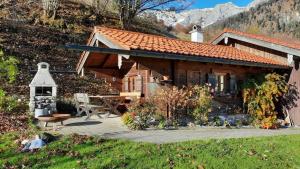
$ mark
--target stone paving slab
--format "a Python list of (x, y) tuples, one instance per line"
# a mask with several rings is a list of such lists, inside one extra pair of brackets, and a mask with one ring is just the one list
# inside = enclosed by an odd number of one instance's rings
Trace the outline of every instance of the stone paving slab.
[(122, 125), (121, 118), (116, 116), (112, 116), (109, 118), (105, 118), (101, 119), (97, 117), (93, 117), (90, 121), (84, 121), (85, 117), (75, 118), (70, 119), (65, 122), (65, 126), (59, 127), (60, 128), (58, 132), (62, 134), (70, 134), (75, 133), (85, 135), (95, 135), (102, 136), (106, 138), (121, 139), (126, 139), (138, 142), (145, 142), (161, 144), (162, 143), (169, 143), (185, 141), (204, 139), (213, 139), (236, 138), (252, 137), (265, 136), (288, 135), (295, 134), (300, 134), (300, 128), (291, 128), (275, 130), (251, 129), (244, 128), (240, 129), (206, 128), (202, 128), (198, 127), (194, 128), (185, 128), (177, 130), (157, 130), (151, 129), (143, 131), (131, 131), (126, 127)]

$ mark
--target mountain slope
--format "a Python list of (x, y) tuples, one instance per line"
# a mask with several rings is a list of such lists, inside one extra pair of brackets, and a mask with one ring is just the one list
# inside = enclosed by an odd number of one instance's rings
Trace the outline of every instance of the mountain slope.
[(280, 38), (291, 39), (300, 39), (300, 0), (271, 0), (261, 4), (254, 8), (252, 8), (248, 11), (240, 13), (235, 16), (228, 18), (223, 21), (220, 21), (206, 28), (206, 40), (210, 39), (220, 32), (225, 28), (231, 28), (252, 33), (259, 33)]
[(254, 8), (259, 5), (263, 3), (270, 1), (268, 0), (256, 0), (252, 1), (249, 5), (248, 3), (247, 9), (249, 10), (250, 8)]
[[(100, 25), (112, 27), (118, 27), (118, 18), (114, 16), (103, 16), (97, 20), (92, 7), (73, 2), (75, 0), (69, 0), (61, 1), (57, 13), (57, 18), (54, 20), (47, 20), (42, 18), (43, 10), (42, 12), (41, 4), (36, 1), (20, 0), (0, 0), (0, 47), (6, 54), (16, 56), (20, 61), (19, 67), (20, 73), (14, 86), (6, 86), (6, 90), (9, 93), (24, 95), (29, 95), (29, 88), (28, 86), (32, 79), (37, 68), (37, 63), (42, 62), (49, 62), (51, 70), (56, 73), (52, 73), (58, 86), (58, 96), (71, 96), (77, 92), (84, 92), (96, 95), (111, 92), (110, 88), (103, 80), (95, 79), (93, 75), (89, 77), (83, 78), (79, 77), (75, 71), (76, 65), (78, 61), (80, 53), (68, 50), (61, 47), (68, 43), (84, 45), (89, 37), (90, 33), (95, 25)], [(149, 33), (163, 35), (167, 35), (166, 28), (158, 25), (152, 22), (145, 22), (137, 22), (132, 26), (132, 30)]]

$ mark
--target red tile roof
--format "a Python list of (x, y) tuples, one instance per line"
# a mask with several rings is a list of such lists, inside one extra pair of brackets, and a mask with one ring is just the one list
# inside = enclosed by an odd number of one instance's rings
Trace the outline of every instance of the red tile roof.
[(230, 33), (242, 36), (249, 38), (255, 39), (279, 45), (291, 48), (300, 50), (300, 42), (295, 40), (289, 41), (284, 40), (276, 38), (269, 37), (264, 35), (254, 34), (247, 33), (231, 29), (225, 28), (223, 32), (217, 37), (216, 37), (212, 42), (223, 34), (226, 33)]
[(141, 33), (109, 28), (105, 27), (95, 27), (93, 34), (98, 33), (117, 45), (118, 45), (125, 49), (130, 50), (143, 50), (155, 52), (159, 52), (175, 54), (195, 56), (203, 56), (205, 57), (216, 58), (234, 60), (240, 61), (260, 63), (266, 64), (286, 66), (286, 65), (275, 60), (262, 57), (231, 47), (220, 45), (214, 45), (210, 44), (187, 41), (177, 39), (154, 35)]

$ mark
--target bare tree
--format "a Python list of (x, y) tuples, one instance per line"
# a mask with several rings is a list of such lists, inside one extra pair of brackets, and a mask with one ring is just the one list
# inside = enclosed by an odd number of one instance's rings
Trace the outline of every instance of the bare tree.
[(44, 15), (48, 17), (52, 17), (54, 19), (56, 15), (57, 10), (59, 5), (59, 0), (42, 0), (42, 6), (44, 10)]
[(104, 20), (107, 15), (110, 10), (111, 12), (111, 7), (114, 2), (111, 0), (93, 0), (92, 3), (93, 8), (97, 18), (96, 19), (98, 22), (102, 16)]
[(129, 28), (130, 24), (131, 24), (133, 19), (139, 14), (140, 14), (145, 11), (150, 10), (169, 10), (176, 11), (184, 9), (189, 6), (192, 2), (192, 0), (115, 0), (115, 2), (119, 11), (119, 17), (122, 28), (126, 28), (125, 29)]

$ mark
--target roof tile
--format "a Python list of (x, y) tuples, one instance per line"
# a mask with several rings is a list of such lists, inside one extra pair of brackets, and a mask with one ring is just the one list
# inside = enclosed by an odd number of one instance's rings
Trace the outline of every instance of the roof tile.
[(288, 41), (276, 38), (270, 37), (264, 35), (256, 34), (252, 34), (235, 30), (227, 28), (225, 28), (223, 32), (218, 36), (214, 39), (216, 39), (222, 35), (222, 34), (227, 33), (231, 33), (235, 34), (249, 38), (255, 39), (271, 43), (287, 47), (300, 50), (300, 42), (295, 40)]
[(263, 57), (248, 53), (232, 47), (202, 43), (198, 43), (165, 37), (154, 35), (141, 33), (122, 30), (109, 28), (105, 27), (95, 27), (94, 33), (99, 33), (104, 36), (108, 39), (121, 46), (123, 46), (129, 49), (135, 49), (151, 51), (177, 54), (199, 56), (203, 56), (217, 58), (222, 58), (234, 60), (240, 60), (250, 62), (265, 63), (263, 64), (281, 65), (286, 66), (286, 65), (275, 60)]

